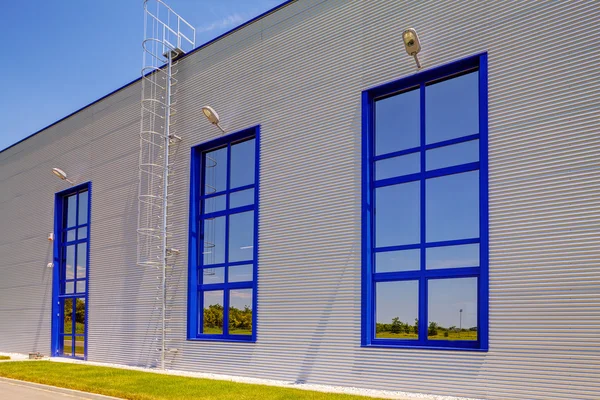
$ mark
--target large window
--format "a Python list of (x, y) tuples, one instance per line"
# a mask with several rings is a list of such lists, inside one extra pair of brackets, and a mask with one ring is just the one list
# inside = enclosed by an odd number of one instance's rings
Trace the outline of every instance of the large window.
[(487, 76), (486, 55), (481, 55), (418, 74), (363, 92), (363, 179), (364, 185), (363, 244), (364, 272), (363, 287), (363, 345), (487, 349), (488, 280), (487, 275), (488, 252), (487, 169)]
[(255, 341), (256, 322), (257, 229), (258, 207), (258, 127), (216, 139), (193, 149), (192, 160), (192, 186), (190, 234), (190, 280), (189, 339), (236, 340)]

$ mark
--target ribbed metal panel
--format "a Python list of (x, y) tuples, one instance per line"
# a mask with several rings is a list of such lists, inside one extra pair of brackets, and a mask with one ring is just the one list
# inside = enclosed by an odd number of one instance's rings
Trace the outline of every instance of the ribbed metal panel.
[[(184, 58), (179, 62), (176, 132), (183, 137), (174, 162), (171, 246), (183, 249), (171, 274), (172, 314), (169, 337), (180, 351), (171, 358), (170, 368), (224, 374), (491, 399), (600, 399), (600, 266), (598, 258), (600, 143), (600, 69), (597, 63), (600, 52), (600, 4), (596, 2), (427, 2), (351, 0), (347, 1), (296, 1)], [(489, 57), (490, 272), (490, 351), (482, 352), (360, 348), (361, 90), (414, 73), (414, 62), (405, 53), (399, 34), (409, 25), (417, 29), (424, 44), (420, 59), (427, 68), (487, 50)], [(159, 325), (157, 271), (136, 267), (137, 170), (140, 90), (137, 82), (0, 154), (0, 351), (49, 351), (51, 272), (46, 266), (52, 256), (47, 237), (53, 222), (53, 194), (65, 187), (50, 175), (51, 167), (62, 167), (79, 182), (92, 180), (89, 345), (89, 360), (138, 365), (155, 365), (155, 330)], [(218, 137), (219, 132), (204, 119), (199, 108), (208, 103), (218, 111), (228, 133), (261, 124), (258, 343), (229, 343), (186, 341), (188, 214), (190, 146)]]

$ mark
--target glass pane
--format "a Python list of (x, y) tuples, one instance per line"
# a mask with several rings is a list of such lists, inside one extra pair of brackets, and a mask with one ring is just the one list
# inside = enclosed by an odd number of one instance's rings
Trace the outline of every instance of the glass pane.
[(203, 213), (207, 214), (209, 213), (221, 211), (226, 209), (226, 195), (222, 195), (214, 197), (208, 198), (204, 200), (204, 206)]
[(78, 225), (85, 224), (88, 222), (88, 197), (89, 193), (87, 191), (79, 194), (79, 201), (78, 208), (79, 206), (78, 215)]
[(478, 78), (478, 71), (474, 72), (427, 86), (425, 98), (426, 106), (426, 143), (428, 144), (468, 135), (479, 133)]
[(64, 294), (73, 294), (74, 292), (74, 282), (72, 281), (70, 282), (66, 282), (65, 285), (65, 289)]
[(470, 172), (451, 175), (426, 180), (426, 236), (427, 242), (475, 238), (479, 237), (479, 171)]
[(77, 279), (86, 278), (87, 255), (87, 243), (79, 243), (77, 246)]
[(406, 155), (382, 160), (376, 162), (375, 165), (376, 180), (385, 179), (409, 174), (418, 173), (420, 172), (420, 153), (414, 153)]
[(229, 282), (238, 282), (253, 281), (253, 264), (247, 264), (245, 265), (233, 266), (229, 267)]
[(420, 146), (420, 99), (419, 88), (379, 100), (375, 101), (375, 156)]
[(76, 301), (75, 329), (75, 333), (80, 335), (85, 334), (86, 313), (85, 304), (85, 298), (77, 298)]
[(440, 279), (429, 279), (428, 284), (428, 339), (433, 340), (477, 340), (478, 325), (477, 320), (477, 278)]
[(64, 336), (63, 339), (63, 354), (68, 356), (72, 356), (73, 354), (72, 341), (72, 336)]
[(230, 194), (230, 208), (240, 207), (242, 206), (249, 205), (254, 203), (254, 189), (248, 189), (241, 191), (235, 192)]
[(81, 281), (76, 281), (76, 292), (79, 293), (85, 293), (86, 289), (86, 281), (84, 280), (79, 280)]
[(426, 268), (429, 269), (456, 268), (465, 267), (476, 267), (480, 265), (479, 260), (479, 244), (468, 244), (470, 245), (446, 246), (430, 248), (426, 249)]
[(72, 227), (76, 225), (76, 216), (77, 208), (76, 210), (77, 195), (72, 195), (68, 197), (67, 198), (66, 223), (66, 227)]
[(223, 263), (225, 262), (225, 223), (226, 217), (222, 217), (205, 219), (204, 222), (203, 252), (203, 265), (207, 265)]
[(235, 290), (230, 290), (229, 307), (229, 334), (234, 335), (252, 335), (252, 289), (237, 289)]
[(255, 139), (251, 139), (231, 146), (231, 184), (230, 188), (234, 188), (247, 185), (254, 183), (255, 173)]
[(207, 334), (223, 334), (223, 313), (224, 309), (223, 302), (223, 291), (219, 291), (208, 291), (204, 292), (203, 307), (204, 307), (203, 316), (203, 329), (202, 333)]
[(224, 283), (224, 268), (206, 268), (202, 270), (202, 284), (215, 284)]
[(78, 229), (78, 239), (86, 239), (87, 237), (87, 227), (83, 227)]
[(404, 184), (383, 187), (375, 189), (375, 225), (376, 229), (375, 236), (377, 247), (400, 245), (415, 244), (420, 242), (420, 183), (417, 181)]
[(415, 249), (413, 250), (393, 251), (376, 253), (375, 258), (375, 270), (377, 273), (382, 272), (409, 271), (420, 269), (420, 249)]
[(418, 281), (409, 281), (381, 282), (376, 283), (376, 338), (380, 339), (418, 339)]
[(63, 328), (63, 333), (68, 334), (73, 334), (73, 299), (69, 298), (63, 300), (63, 319), (64, 323)]
[(75, 356), (78, 357), (84, 357), (85, 355), (85, 337), (83, 336), (75, 336)]
[(226, 190), (227, 180), (227, 148), (225, 147), (204, 154), (204, 194), (209, 194)]
[(479, 139), (466, 142), (434, 149), (426, 151), (426, 169), (431, 170), (480, 161), (479, 160)]
[(66, 242), (70, 242), (76, 240), (76, 229), (72, 229), (67, 231), (65, 240)]
[(246, 212), (229, 215), (229, 262), (244, 261), (253, 259), (254, 239), (254, 211), (249, 211)]
[(75, 278), (74, 274), (75, 262), (75, 245), (71, 245), (66, 247), (65, 270), (65, 275), (63, 279), (73, 279)]

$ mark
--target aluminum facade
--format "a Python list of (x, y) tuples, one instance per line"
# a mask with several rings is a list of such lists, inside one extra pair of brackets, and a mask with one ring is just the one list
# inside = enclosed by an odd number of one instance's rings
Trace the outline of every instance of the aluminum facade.
[[(173, 300), (170, 339), (179, 352), (170, 357), (170, 368), (223, 374), (489, 399), (600, 399), (600, 265), (598, 261), (600, 117), (600, 71), (597, 60), (600, 55), (600, 2), (444, 2), (300, 0), (289, 4), (185, 57), (179, 64), (176, 131), (183, 138), (175, 158), (172, 217), (174, 237), (170, 245), (183, 250), (170, 277)], [(419, 57), (426, 69), (487, 50), (489, 75), (490, 315), (488, 352), (369, 348), (360, 347), (361, 299), (361, 91), (414, 73), (414, 61), (405, 54), (399, 33), (410, 25), (418, 30), (424, 48)], [(52, 245), (46, 238), (53, 228), (54, 194), (67, 186), (51, 175), (51, 167), (63, 168), (77, 182), (93, 181), (90, 245), (88, 360), (136, 365), (154, 365), (158, 357), (155, 330), (160, 324), (157, 303), (158, 271), (136, 267), (136, 240), (140, 89), (138, 81), (0, 154), (0, 352), (50, 352), (51, 269)], [(190, 147), (217, 137), (221, 132), (206, 122), (199, 108), (207, 103), (218, 111), (228, 132), (261, 125), (258, 322), (257, 343), (186, 342), (188, 214)]]

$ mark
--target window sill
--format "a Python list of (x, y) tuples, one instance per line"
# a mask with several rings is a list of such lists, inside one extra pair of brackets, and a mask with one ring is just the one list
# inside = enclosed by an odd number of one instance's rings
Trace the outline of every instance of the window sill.
[(400, 349), (425, 350), (459, 351), (482, 352), (487, 352), (490, 350), (487, 348), (473, 347), (464, 347), (442, 346), (415, 345), (404, 344), (381, 343), (373, 343), (369, 344), (362, 344), (361, 347), (364, 348), (377, 348)]
[(204, 341), (212, 342), (245, 343), (256, 343), (256, 339), (251, 338), (253, 337), (243, 338), (220, 337), (189, 337), (185, 340), (190, 341), (206, 342)]

